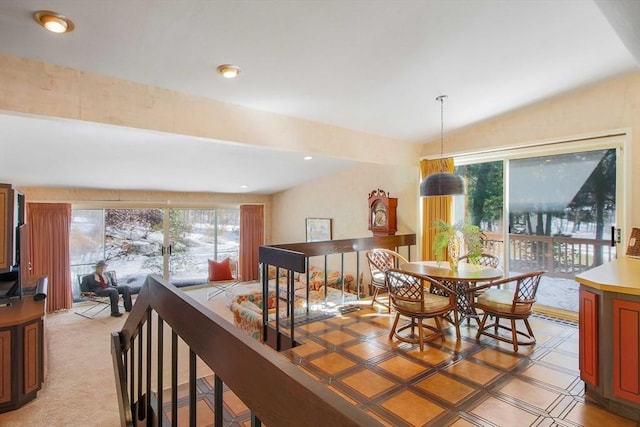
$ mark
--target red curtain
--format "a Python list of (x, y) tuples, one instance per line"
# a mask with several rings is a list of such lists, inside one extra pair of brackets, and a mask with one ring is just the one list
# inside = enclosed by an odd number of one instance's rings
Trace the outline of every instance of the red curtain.
[(240, 232), (239, 255), (239, 267), (241, 280), (246, 281), (257, 280), (259, 276), (258, 247), (264, 244), (264, 205), (240, 205)]
[(30, 233), (29, 237), (30, 255), (32, 267), (31, 277), (48, 276), (47, 313), (72, 308), (73, 300), (71, 282), (69, 239), (70, 239), (71, 213), (71, 204), (64, 204), (28, 203), (27, 212), (27, 221)]

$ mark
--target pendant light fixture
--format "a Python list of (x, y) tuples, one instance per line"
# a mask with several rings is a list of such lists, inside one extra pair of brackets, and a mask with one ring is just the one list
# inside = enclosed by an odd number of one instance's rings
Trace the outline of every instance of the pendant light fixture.
[(420, 197), (436, 196), (459, 195), (465, 194), (465, 189), (464, 180), (461, 176), (451, 173), (443, 171), (443, 148), (444, 120), (443, 105), (446, 95), (441, 95), (435, 99), (441, 103), (441, 143), (440, 166), (440, 172), (428, 176), (421, 182), (420, 189)]

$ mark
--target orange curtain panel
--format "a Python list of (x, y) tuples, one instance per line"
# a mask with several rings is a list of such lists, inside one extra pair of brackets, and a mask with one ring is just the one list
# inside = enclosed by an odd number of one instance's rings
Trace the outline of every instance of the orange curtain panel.
[(27, 222), (29, 226), (29, 232), (30, 256), (32, 267), (31, 277), (48, 276), (47, 313), (72, 308), (73, 299), (71, 283), (70, 258), (70, 250), (69, 245), (71, 221), (71, 204), (63, 204), (27, 203)]
[[(451, 214), (452, 196), (431, 196), (421, 198), (422, 208), (422, 225), (423, 233), (421, 237), (422, 256), (422, 260), (434, 260), (436, 259), (432, 249), (432, 244), (435, 234), (433, 224), (436, 219), (441, 219), (446, 222), (451, 223)], [(421, 160), (420, 165), (421, 181), (430, 175), (442, 172), (454, 172), (454, 166), (453, 157), (433, 160)]]
[(239, 263), (240, 277), (242, 281), (258, 280), (259, 276), (258, 247), (264, 244), (264, 205), (240, 205), (240, 232)]

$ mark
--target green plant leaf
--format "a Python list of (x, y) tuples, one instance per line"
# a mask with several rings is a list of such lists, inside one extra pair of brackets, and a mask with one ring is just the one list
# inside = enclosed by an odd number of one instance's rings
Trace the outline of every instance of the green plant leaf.
[(440, 219), (436, 219), (433, 224), (433, 227), (436, 232), (432, 245), (432, 249), (436, 257), (436, 261), (441, 262), (445, 259), (445, 255), (451, 236), (458, 234), (462, 235), (467, 250), (466, 254), (470, 263), (476, 264), (481, 256), (482, 250), (483, 233), (479, 227), (465, 220), (452, 225)]

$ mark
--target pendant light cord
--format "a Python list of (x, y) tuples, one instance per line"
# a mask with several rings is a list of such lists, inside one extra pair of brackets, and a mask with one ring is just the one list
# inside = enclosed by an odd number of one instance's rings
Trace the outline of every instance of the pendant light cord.
[(437, 97), (436, 96), (436, 100), (440, 101), (441, 105), (441, 147), (440, 166), (441, 172), (444, 172), (443, 163), (443, 144), (444, 122), (444, 114), (443, 109), (444, 99), (448, 96), (446, 95), (441, 95)]

